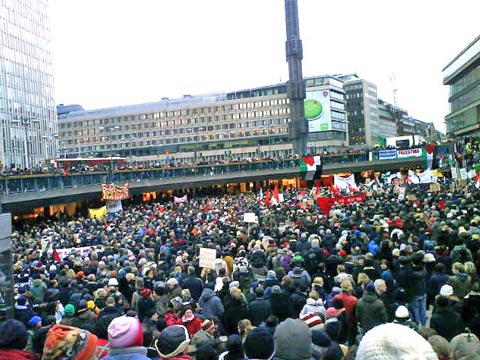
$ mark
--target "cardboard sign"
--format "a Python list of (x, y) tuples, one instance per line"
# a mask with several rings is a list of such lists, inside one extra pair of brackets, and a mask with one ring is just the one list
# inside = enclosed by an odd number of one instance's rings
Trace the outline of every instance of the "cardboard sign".
[(199, 266), (203, 268), (215, 269), (216, 250), (214, 249), (202, 248), (200, 249), (199, 260)]
[(247, 223), (258, 223), (258, 218), (255, 213), (244, 213), (244, 217), (243, 221)]

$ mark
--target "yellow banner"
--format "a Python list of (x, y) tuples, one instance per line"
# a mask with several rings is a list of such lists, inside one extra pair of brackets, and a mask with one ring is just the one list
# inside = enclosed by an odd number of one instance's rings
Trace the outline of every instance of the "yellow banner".
[(91, 218), (95, 218), (100, 219), (106, 216), (107, 211), (107, 207), (105, 206), (95, 209), (88, 209), (89, 217)]

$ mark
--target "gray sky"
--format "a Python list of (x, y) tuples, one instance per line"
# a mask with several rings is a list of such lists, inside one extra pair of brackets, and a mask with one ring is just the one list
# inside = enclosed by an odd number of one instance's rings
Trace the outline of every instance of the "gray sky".
[[(215, 92), (229, 91), (274, 84), (288, 80), (288, 69), (285, 57), (285, 21), (284, 0), (50, 0), (56, 97), (57, 103), (78, 104), (90, 109), (157, 101), (165, 96), (171, 98)], [(304, 48), (303, 77), (326, 74), (356, 73), (361, 77), (376, 84), (381, 98), (393, 103), (392, 75), (395, 74), (398, 106), (407, 110), (411, 116), (427, 122), (433, 121), (438, 129), (444, 131), (444, 117), (448, 112), (448, 88), (442, 85), (442, 69), (480, 33), (477, 23), (480, 4), (478, 0), (435, 1), (409, 0), (341, 0), (335, 1), (299, 0), (300, 34)]]

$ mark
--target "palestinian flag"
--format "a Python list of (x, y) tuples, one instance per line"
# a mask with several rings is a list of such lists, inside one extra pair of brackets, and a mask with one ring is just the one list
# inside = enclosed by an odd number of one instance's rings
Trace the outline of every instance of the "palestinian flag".
[(432, 169), (433, 165), (434, 155), (436, 147), (436, 146), (432, 144), (430, 145), (425, 145), (422, 149), (422, 155), (424, 162), (424, 168), (427, 169)]
[(322, 171), (322, 166), (321, 157), (318, 155), (314, 156), (306, 156), (301, 158), (299, 162), (301, 172), (302, 176), (305, 180), (312, 180), (320, 178)]

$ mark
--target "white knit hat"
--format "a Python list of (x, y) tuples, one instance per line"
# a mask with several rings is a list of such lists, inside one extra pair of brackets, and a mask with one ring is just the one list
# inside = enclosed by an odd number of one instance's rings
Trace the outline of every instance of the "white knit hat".
[(454, 291), (452, 286), (447, 284), (445, 284), (441, 287), (440, 291), (440, 295), (443, 296), (447, 297), (453, 295)]
[(389, 323), (380, 325), (367, 332), (360, 342), (356, 359), (359, 360), (437, 360), (438, 358), (435, 352), (429, 343), (420, 335), (415, 331), (406, 326), (398, 324)]

